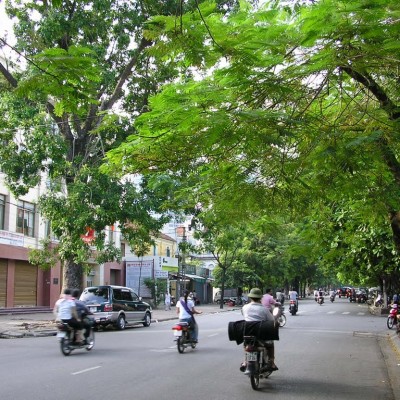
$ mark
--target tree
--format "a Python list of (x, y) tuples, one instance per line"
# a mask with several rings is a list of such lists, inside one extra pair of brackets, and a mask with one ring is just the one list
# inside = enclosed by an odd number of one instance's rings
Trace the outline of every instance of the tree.
[[(160, 199), (167, 197), (163, 187), (155, 193), (144, 179), (139, 186), (131, 180), (100, 173), (99, 167), (107, 151), (117, 146), (133, 133), (132, 120), (146, 109), (149, 94), (156, 92), (160, 83), (176, 76), (175, 64), (161, 62), (145, 52), (153, 43), (143, 36), (144, 25), (151, 15), (176, 13), (176, 6), (174, 1), (159, 2), (150, 0), (127, 2), (123, 1), (99, 0), (74, 2), (55, 0), (42, 2), (8, 2), (6, 8), (8, 15), (15, 19), (14, 33), (17, 41), (15, 46), (11, 46), (2, 38), (0, 44), (19, 56), (17, 64), (11, 65), (1, 62), (0, 122), (1, 127), (0, 169), (6, 176), (8, 186), (19, 197), (40, 182), (44, 174), (50, 181), (50, 190), (39, 202), (40, 213), (50, 221), (52, 230), (59, 240), (58, 255), (65, 262), (63, 285), (71, 287), (82, 287), (82, 266), (91, 255), (101, 262), (119, 258), (119, 252), (112, 243), (104, 243), (104, 228), (118, 222), (121, 233), (132, 243), (137, 239), (150, 242), (152, 233), (157, 232), (166, 220), (167, 209), (160, 209)], [(97, 233), (90, 245), (82, 241), (81, 236), (89, 229)], [(184, 12), (194, 5), (181, 4), (181, 11)], [(32, 260), (39, 260), (36, 253)], [(90, 246), (95, 246), (94, 255)]]
[(220, 271), (219, 279), (221, 286), (221, 299), (220, 308), (223, 308), (224, 291), (226, 286), (227, 272), (234, 264), (237, 260), (239, 249), (241, 248), (243, 239), (243, 230), (240, 226), (233, 224), (227, 225), (220, 220), (218, 215), (211, 210), (199, 213), (198, 218), (201, 222), (201, 228), (195, 232), (195, 237), (201, 240), (201, 244), (198, 252), (210, 253), (214, 258)]
[[(207, 204), (243, 220), (252, 216), (280, 212), (295, 220), (320, 208), (330, 210), (339, 202), (351, 202), (355, 212), (369, 220), (379, 221), (383, 230), (385, 223), (381, 217), (389, 214), (395, 244), (399, 243), (400, 228), (398, 208), (400, 166), (397, 157), (399, 146), (397, 135), (400, 115), (398, 102), (399, 34), (397, 19), (400, 6), (395, 0), (324, 0), (316, 2), (295, 2), (292, 8), (285, 2), (268, 2), (256, 9), (244, 1), (238, 11), (222, 16), (213, 2), (204, 3), (195, 11), (182, 16), (181, 30), (177, 32), (170, 17), (158, 17), (149, 28), (153, 39), (162, 36), (155, 47), (154, 53), (164, 57), (169, 53), (198, 69), (202, 79), (182, 79), (166, 86), (149, 101), (149, 112), (139, 117), (135, 125), (139, 134), (108, 154), (110, 165), (134, 171), (154, 171), (186, 175), (186, 182), (193, 181), (192, 201)], [(176, 155), (172, 164), (163, 155), (174, 150)], [(318, 222), (329, 221), (329, 215), (317, 216)]]

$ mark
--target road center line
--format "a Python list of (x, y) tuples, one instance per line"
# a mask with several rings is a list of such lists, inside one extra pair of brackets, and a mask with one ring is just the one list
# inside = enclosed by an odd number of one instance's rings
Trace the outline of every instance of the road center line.
[(79, 371), (72, 373), (72, 375), (76, 375), (88, 372), (96, 369), (101, 368), (101, 366), (94, 366), (96, 367), (89, 368)]

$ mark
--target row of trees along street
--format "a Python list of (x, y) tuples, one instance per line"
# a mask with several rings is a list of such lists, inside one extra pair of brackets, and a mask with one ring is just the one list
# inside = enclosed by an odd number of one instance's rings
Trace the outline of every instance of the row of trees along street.
[[(88, 226), (99, 232), (115, 222), (133, 247), (150, 241), (150, 233), (159, 230), (172, 213), (193, 214), (193, 224), (199, 237), (203, 238), (204, 250), (214, 254), (220, 268), (216, 273), (218, 284), (275, 286), (343, 282), (366, 285), (383, 285), (396, 291), (399, 278), (400, 220), (399, 207), (400, 172), (399, 155), (400, 2), (394, 0), (246, 1), (77, 1), (52, 0), (34, 3), (7, 2), (7, 13), (13, 18), (16, 43), (11, 45), (11, 37), (2, 37), (1, 46), (9, 55), (0, 65), (1, 78), (0, 109), (1, 134), (0, 167), (14, 193), (19, 196), (38, 183), (42, 172), (48, 173), (54, 186), (39, 202), (40, 212), (51, 221), (54, 234), (60, 239), (57, 254), (65, 263), (65, 285), (79, 287), (83, 266), (91, 250), (79, 237)], [(114, 246), (105, 247), (101, 233), (96, 237), (97, 255), (102, 261), (120, 257)], [(140, 189), (124, 176), (140, 173), (143, 178)], [(39, 265), (49, 253), (35, 253)]]

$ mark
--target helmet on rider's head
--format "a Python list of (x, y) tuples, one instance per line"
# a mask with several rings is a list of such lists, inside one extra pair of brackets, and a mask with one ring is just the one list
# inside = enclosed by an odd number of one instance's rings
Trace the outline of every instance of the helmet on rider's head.
[(248, 296), (249, 298), (254, 299), (259, 299), (263, 297), (261, 290), (257, 288), (252, 288), (249, 293)]

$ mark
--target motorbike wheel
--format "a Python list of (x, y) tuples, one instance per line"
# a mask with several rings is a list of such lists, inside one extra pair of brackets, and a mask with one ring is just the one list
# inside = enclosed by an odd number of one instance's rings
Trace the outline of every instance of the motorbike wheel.
[(61, 352), (66, 356), (68, 356), (71, 352), (72, 350), (69, 344), (70, 344), (70, 342), (68, 338), (61, 338), (60, 342)]
[(177, 346), (178, 352), (182, 354), (184, 351), (185, 350), (184, 341), (183, 337), (178, 337), (177, 340)]
[(89, 351), (94, 347), (95, 340), (94, 331), (92, 328), (90, 334), (86, 340), (87, 340), (86, 350)]
[(278, 320), (279, 324), (280, 327), (284, 327), (286, 324), (286, 317), (283, 313), (279, 318)]
[(387, 325), (388, 329), (392, 329), (394, 325), (394, 318), (388, 317), (387, 321)]
[(259, 375), (258, 373), (256, 374), (251, 374), (250, 377), (251, 387), (252, 385), (253, 390), (258, 390), (259, 386)]

